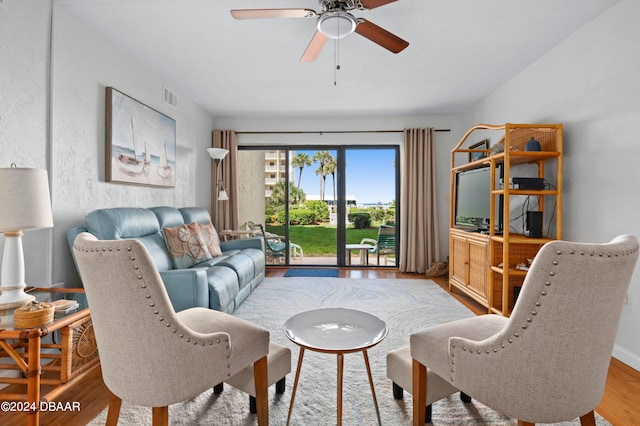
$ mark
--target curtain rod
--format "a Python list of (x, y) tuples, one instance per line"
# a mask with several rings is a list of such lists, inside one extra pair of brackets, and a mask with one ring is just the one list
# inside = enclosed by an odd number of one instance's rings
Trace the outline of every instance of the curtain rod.
[[(405, 130), (353, 130), (351, 131), (237, 131), (236, 134), (317, 134), (321, 135), (326, 133), (327, 134), (334, 134), (367, 133), (403, 133)], [(450, 129), (435, 129), (434, 132), (450, 132)]]

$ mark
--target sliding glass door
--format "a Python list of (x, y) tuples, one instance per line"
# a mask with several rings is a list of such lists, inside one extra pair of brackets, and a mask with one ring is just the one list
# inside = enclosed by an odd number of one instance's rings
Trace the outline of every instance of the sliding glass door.
[[(385, 243), (388, 247), (378, 250), (381, 227), (395, 229), (396, 215), (395, 203), (398, 192), (397, 147), (283, 147), (270, 149), (240, 148), (238, 159), (239, 193), (239, 217), (241, 225), (250, 222), (263, 224), (267, 243), (267, 261), (269, 265), (308, 265), (325, 266), (366, 265), (395, 266), (395, 237)], [(370, 244), (372, 248), (358, 248), (361, 243)]]
[[(399, 195), (399, 171), (397, 167), (398, 147), (350, 147), (345, 149), (345, 196), (343, 200), (346, 214), (345, 239), (345, 259), (347, 265), (396, 266), (396, 201)], [(369, 245), (375, 247), (370, 249), (362, 249)]]

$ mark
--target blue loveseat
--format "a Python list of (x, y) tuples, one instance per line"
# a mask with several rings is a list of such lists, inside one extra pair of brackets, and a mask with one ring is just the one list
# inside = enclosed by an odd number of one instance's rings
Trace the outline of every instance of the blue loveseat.
[(84, 226), (72, 228), (67, 233), (67, 239), (71, 248), (77, 235), (82, 232), (88, 232), (103, 240), (111, 240), (135, 238), (143, 243), (150, 253), (162, 278), (175, 310), (179, 311), (193, 307), (204, 307), (230, 313), (234, 311), (241, 303), (264, 279), (265, 267), (265, 256), (262, 238), (239, 239), (220, 243), (222, 254), (186, 269), (175, 269), (163, 235), (163, 229), (175, 227), (195, 222), (203, 225), (212, 222), (207, 209), (195, 208), (154, 207), (149, 209), (143, 208), (116, 208), (95, 210), (86, 216)]

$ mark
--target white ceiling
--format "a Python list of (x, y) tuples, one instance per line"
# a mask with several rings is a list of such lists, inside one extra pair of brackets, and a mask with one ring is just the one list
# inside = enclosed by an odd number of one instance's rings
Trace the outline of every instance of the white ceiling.
[(315, 19), (234, 20), (229, 13), (230, 9), (259, 8), (307, 8), (319, 11), (317, 0), (58, 0), (69, 11), (112, 42), (130, 53), (167, 82), (168, 87), (187, 96), (218, 117), (269, 116), (362, 116), (460, 113), (490, 93), (618, 0), (402, 0), (368, 11), (354, 11), (354, 16), (365, 18), (410, 42), (408, 49), (395, 55), (355, 33), (340, 41), (337, 80), (334, 86), (334, 44), (331, 40), (314, 63), (300, 63), (299, 59), (315, 31)]

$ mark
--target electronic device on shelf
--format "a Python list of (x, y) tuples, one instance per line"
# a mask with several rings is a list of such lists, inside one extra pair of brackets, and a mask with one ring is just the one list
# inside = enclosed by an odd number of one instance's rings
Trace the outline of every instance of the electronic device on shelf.
[[(513, 189), (530, 190), (545, 190), (545, 183), (544, 178), (532, 177), (511, 177), (509, 184), (509, 188)], [(500, 179), (500, 188), (504, 188), (504, 179)]]
[[(455, 174), (455, 198), (453, 206), (454, 210), (454, 226), (459, 229), (477, 232), (489, 233), (491, 225), (490, 221), (491, 213), (490, 201), (491, 197), (491, 171), (490, 167), (482, 167), (473, 169), (460, 171)], [(503, 215), (502, 209), (503, 203), (503, 197), (502, 195), (497, 199), (496, 206), (496, 218), (498, 219), (494, 231), (498, 232), (502, 231)], [(500, 166), (500, 175), (502, 170)]]

